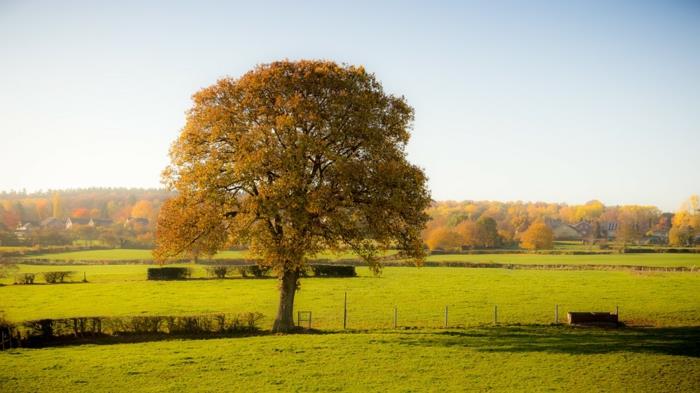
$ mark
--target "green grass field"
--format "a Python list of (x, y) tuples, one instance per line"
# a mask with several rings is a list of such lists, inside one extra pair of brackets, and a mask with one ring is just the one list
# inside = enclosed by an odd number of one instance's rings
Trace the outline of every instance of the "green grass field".
[[(358, 268), (359, 278), (302, 278), (301, 290), (297, 296), (297, 310), (312, 310), (315, 328), (337, 328), (342, 326), (342, 308), (344, 292), (349, 292), (349, 325), (354, 328), (385, 328), (391, 325), (394, 305), (398, 307), (400, 325), (408, 326), (435, 327), (442, 326), (444, 307), (448, 306), (451, 323), (457, 325), (475, 325), (492, 322), (493, 305), (499, 305), (499, 321), (506, 323), (548, 323), (553, 321), (554, 305), (559, 303), (561, 319), (570, 310), (611, 311), (619, 304), (623, 319), (634, 324), (662, 326), (691, 326), (700, 324), (700, 275), (696, 273), (640, 273), (621, 271), (561, 271), (486, 269), (389, 267), (379, 279), (371, 275), (367, 268)], [(147, 265), (107, 265), (103, 266), (63, 266), (59, 268), (78, 271), (77, 279), (82, 279), (84, 271), (90, 283), (46, 285), (11, 285), (0, 288), (2, 306), (8, 318), (18, 321), (48, 317), (176, 314), (260, 311), (268, 317), (264, 323), (268, 325), (277, 305), (276, 279), (260, 279), (193, 280), (173, 282), (145, 281)], [(36, 272), (57, 269), (56, 267), (22, 265), (20, 270)], [(195, 277), (205, 277), (202, 266), (195, 266)]]
[[(582, 265), (625, 265), (671, 267), (695, 267), (700, 268), (700, 254), (619, 254), (597, 255), (551, 255), (529, 254), (465, 254), (433, 255), (428, 257), (427, 261), (466, 262), (478, 263), (529, 264), (537, 264), (548, 265), (559, 264)], [(45, 254), (30, 256), (26, 258), (50, 259), (59, 262), (77, 261), (122, 260), (152, 260), (151, 250), (119, 249), (112, 250), (95, 250)], [(224, 251), (213, 257), (217, 259), (245, 259), (249, 254), (245, 251)], [(324, 253), (317, 256), (319, 258), (337, 259), (356, 258), (352, 253)]]
[[(153, 260), (151, 250), (143, 249), (110, 249), (108, 250), (91, 250), (56, 253), (50, 253), (27, 256), (26, 258), (35, 259), (48, 259), (58, 261), (79, 261), (120, 260)], [(240, 251), (231, 250), (227, 251), (223, 251), (215, 255), (213, 259), (244, 259), (248, 257), (247, 251)], [(321, 253), (317, 258), (343, 259), (356, 257), (351, 253), (329, 253)]]
[(23, 246), (0, 246), (0, 252), (7, 251), (13, 252), (14, 251), (22, 251), (31, 250), (31, 247)]
[[(374, 277), (367, 268), (359, 267), (357, 278), (304, 278), (297, 296), (296, 309), (313, 311), (313, 327), (322, 330), (322, 334), (179, 340), (113, 344), (104, 343), (0, 352), (0, 392), (187, 391), (359, 391), (438, 391), (570, 391), (696, 392), (700, 390), (700, 274), (693, 272), (676, 273), (580, 270), (526, 270), (432, 267), (386, 267), (381, 277)], [(148, 265), (129, 265), (19, 265), (19, 272), (76, 271), (76, 281), (87, 275), (88, 283), (44, 285), (7, 285), (0, 288), (0, 308), (11, 321), (78, 316), (181, 315), (224, 312), (235, 313), (257, 311), (265, 315), (261, 328), (270, 328), (278, 301), (276, 279), (207, 279), (203, 266), (193, 264), (193, 280), (156, 283), (145, 279)], [(458, 255), (479, 262), (497, 258), (505, 263), (591, 263), (591, 258), (602, 264), (622, 263), (655, 266), (692, 266), (698, 262), (695, 254), (627, 254), (600, 256), (506, 255)], [(612, 311), (619, 305), (621, 319), (630, 327), (618, 330), (588, 329), (552, 326), (555, 303), (563, 322), (567, 311)], [(348, 292), (348, 332), (342, 332), (343, 296)], [(499, 326), (493, 326), (493, 305), (498, 305)], [(392, 329), (394, 305), (398, 311), (398, 330)], [(443, 329), (445, 305), (449, 312), (449, 329)]]
[(469, 262), (480, 263), (485, 262), (492, 263), (553, 265), (557, 264), (578, 265), (622, 265), (645, 266), (674, 267), (695, 267), (700, 268), (700, 254), (682, 254), (660, 253), (658, 254), (614, 254), (592, 255), (550, 255), (528, 254), (467, 254), (433, 255), (428, 257), (427, 261)]
[[(91, 250), (56, 253), (50, 253), (27, 256), (26, 258), (49, 259), (59, 261), (75, 261), (120, 260), (153, 260), (151, 250), (143, 249), (110, 249), (108, 250)], [(246, 253), (241, 251), (224, 251), (214, 256), (217, 258), (245, 258)]]
[(112, 392), (235, 391), (258, 392), (282, 391), (425, 392), (470, 391), (527, 392), (554, 391), (581, 392), (697, 392), (699, 387), (700, 360), (697, 351), (698, 331), (687, 329), (641, 330), (613, 331), (548, 327), (507, 327), (448, 331), (390, 331), (373, 333), (275, 336), (202, 340), (174, 340), (157, 342), (15, 350), (0, 354), (0, 390), (8, 392)]

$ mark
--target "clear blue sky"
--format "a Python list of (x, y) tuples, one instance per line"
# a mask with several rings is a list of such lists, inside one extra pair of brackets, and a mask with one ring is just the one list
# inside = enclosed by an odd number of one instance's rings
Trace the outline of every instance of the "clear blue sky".
[(160, 172), (168, 162), (167, 151), (183, 124), (192, 93), (226, 75), (237, 76), (257, 64), (279, 59), (321, 58), (362, 65), (376, 74), (390, 93), (403, 94), (417, 111), (409, 157), (427, 171), (434, 199), (474, 199), (543, 201), (581, 203), (596, 197), (607, 204), (640, 203), (673, 210), (692, 193), (700, 193), (700, 3), (693, 1), (574, 1), (394, 2), (281, 2), (249, 1), (234, 5), (229, 2), (15, 1), (0, 0), (0, 190), (109, 186), (159, 187)]

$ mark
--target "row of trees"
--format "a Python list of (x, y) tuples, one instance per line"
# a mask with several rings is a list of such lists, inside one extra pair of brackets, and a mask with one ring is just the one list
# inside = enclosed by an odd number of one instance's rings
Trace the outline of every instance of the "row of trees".
[(20, 238), (15, 233), (7, 231), (0, 233), (1, 244), (6, 245), (51, 246), (69, 245), (78, 242), (82, 245), (91, 246), (100, 246), (116, 248), (151, 248), (154, 243), (154, 232), (151, 226), (125, 226), (120, 223), (102, 227), (93, 227), (85, 225), (76, 226), (68, 230), (45, 228), (40, 228), (29, 231)]
[(700, 234), (700, 196), (694, 194), (686, 201), (683, 204), (673, 217), (672, 227), (669, 233), (669, 243), (673, 245), (684, 246), (695, 243)]
[[(76, 240), (94, 241), (107, 246), (152, 246), (155, 233), (155, 223), (163, 202), (172, 197), (172, 193), (158, 189), (116, 189), (97, 188), (93, 189), (51, 191), (27, 194), (27, 193), (6, 192), (0, 193), (0, 244), (53, 245), (69, 244)], [(59, 224), (50, 226), (42, 225), (42, 221), (52, 217), (62, 220), (67, 218), (76, 219), (101, 219), (99, 226), (75, 225), (69, 230)], [(18, 237), (15, 231), (19, 223), (32, 223), (32, 228)], [(125, 225), (129, 218), (141, 218), (136, 222)]]
[[(536, 247), (522, 238), (535, 222), (553, 221), (572, 224), (585, 220), (593, 224), (590, 240), (606, 236), (601, 229), (604, 223), (616, 223), (615, 237), (617, 241), (627, 243), (636, 241), (651, 233), (668, 233), (668, 244), (675, 246), (692, 245), (696, 236), (700, 235), (700, 202), (697, 195), (690, 197), (672, 217), (664, 216), (658, 208), (651, 206), (628, 205), (622, 206), (607, 206), (595, 200), (582, 205), (571, 205), (550, 203), (498, 202), (489, 201), (435, 202), (426, 210), (431, 219), (423, 233), (424, 242), (431, 249), (454, 249), (463, 247), (482, 249), (509, 247), (546, 248), (546, 244)], [(155, 224), (162, 203), (173, 195), (168, 191), (154, 189), (87, 189), (54, 191), (32, 194), (0, 192), (0, 244), (61, 245), (80, 240), (94, 241), (107, 246), (152, 246), (155, 235)], [(18, 223), (37, 222), (49, 217), (95, 218), (112, 220), (112, 224), (96, 228), (77, 225), (71, 231), (37, 227), (20, 240), (13, 233)], [(122, 225), (130, 217), (145, 218), (149, 224)], [(535, 227), (540, 237), (548, 237), (552, 232), (544, 229), (545, 225)]]
[[(467, 219), (452, 228), (446, 227), (438, 227), (426, 233), (425, 243), (431, 250), (442, 249), (448, 250), (465, 248), (480, 249), (491, 249), (511, 246), (515, 244), (506, 240), (498, 230), (498, 223), (492, 217), (481, 217), (475, 221)], [(552, 248), (553, 243), (553, 232), (542, 220), (532, 223), (520, 236), (519, 241), (522, 248), (535, 250)]]
[(588, 240), (598, 240), (612, 234), (617, 242), (630, 243), (652, 236), (668, 239), (669, 244), (679, 246), (692, 244), (694, 238), (700, 234), (700, 214), (698, 196), (692, 196), (675, 215), (663, 214), (657, 207), (636, 205), (606, 206), (599, 201), (594, 200), (582, 205), (571, 205), (551, 203), (501, 202), (492, 201), (434, 202), (427, 211), (431, 218), (423, 233), (426, 245), (432, 249), (450, 249), (463, 247), (476, 248), (522, 247), (531, 249), (547, 247), (546, 241), (536, 246), (527, 238), (522, 238), (529, 231), (529, 235), (544, 239), (552, 236), (551, 227), (562, 224), (576, 224), (583, 221), (590, 224), (590, 229), (585, 235)]
[(172, 193), (159, 189), (93, 188), (95, 189), (61, 190), (32, 193), (0, 192), (0, 224), (12, 229), (20, 222), (39, 222), (50, 217), (62, 218), (67, 217), (92, 218), (110, 219), (116, 221), (124, 221), (130, 217), (140, 217), (155, 220), (162, 202), (172, 197)]

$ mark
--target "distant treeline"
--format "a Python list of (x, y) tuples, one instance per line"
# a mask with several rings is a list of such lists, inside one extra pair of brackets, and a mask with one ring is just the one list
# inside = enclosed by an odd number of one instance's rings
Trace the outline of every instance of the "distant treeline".
[(160, 206), (174, 194), (162, 189), (92, 188), (91, 189), (55, 190), (34, 193), (14, 192), (0, 192), (0, 245), (67, 245), (79, 240), (112, 247), (135, 246), (152, 246), (155, 226)]
[[(456, 201), (435, 202), (427, 211), (431, 219), (424, 232), (425, 245), (434, 250), (518, 248), (549, 249), (553, 240), (561, 239), (582, 240), (589, 243), (603, 244), (611, 240), (622, 244), (646, 242), (676, 246), (689, 246), (700, 242), (700, 199), (696, 195), (689, 198), (676, 213), (664, 213), (656, 207), (635, 205), (607, 206), (596, 200), (579, 205), (540, 202)], [(152, 247), (157, 219), (162, 203), (175, 194), (163, 189), (105, 188), (85, 189), (55, 190), (34, 193), (16, 192), (0, 192), (0, 245), (23, 245), (40, 246), (73, 244), (78, 240), (86, 241), (91, 245), (100, 245), (108, 247)]]
[(591, 243), (604, 243), (611, 240), (623, 244), (647, 242), (677, 246), (688, 246), (698, 242), (700, 234), (700, 200), (696, 195), (691, 197), (674, 213), (664, 213), (655, 206), (625, 205), (621, 206), (605, 206), (602, 202), (594, 200), (581, 205), (573, 205), (540, 202), (454, 201), (435, 202), (428, 210), (431, 219), (424, 232), (425, 241), (431, 249), (454, 249), (461, 248), (484, 249), (522, 246), (526, 248), (543, 249), (550, 247), (553, 239), (570, 240), (581, 240)]

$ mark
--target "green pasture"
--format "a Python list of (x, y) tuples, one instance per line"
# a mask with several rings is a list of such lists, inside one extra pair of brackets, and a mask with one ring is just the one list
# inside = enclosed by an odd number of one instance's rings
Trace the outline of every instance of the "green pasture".
[(6, 251), (4, 252), (24, 251), (31, 250), (31, 247), (23, 246), (0, 246), (0, 252)]
[[(296, 302), (296, 310), (312, 311), (313, 326), (323, 333), (280, 336), (265, 334), (253, 337), (153, 341), (113, 344), (91, 344), (0, 352), (0, 392), (238, 391), (255, 392), (286, 391), (414, 392), (475, 391), (522, 392), (558, 391), (579, 392), (602, 391), (693, 392), (700, 390), (700, 273), (575, 270), (525, 270), (434, 267), (387, 267), (379, 278), (362, 266), (355, 278), (303, 278)], [(217, 313), (263, 312), (262, 329), (270, 329), (278, 298), (276, 279), (210, 279), (202, 265), (180, 264), (193, 268), (193, 278), (186, 281), (146, 281), (146, 271), (151, 265), (19, 265), (15, 273), (75, 270), (75, 282), (86, 276), (89, 283), (44, 284), (40, 278), (37, 285), (12, 285), (12, 276), (1, 281), (0, 310), (12, 321), (79, 316), (174, 315)], [(432, 256), (437, 260), (546, 264), (622, 264), (656, 266), (700, 266), (697, 254), (634, 254), (579, 256), (517, 254)], [(552, 326), (555, 304), (559, 304), (559, 319), (564, 322), (567, 311), (614, 311), (617, 305), (628, 328), (607, 330)], [(96, 253), (95, 261), (115, 252), (114, 260), (127, 259), (117, 252), (145, 253), (149, 250), (108, 250), (72, 254)], [(344, 294), (348, 296), (348, 332), (342, 331)], [(394, 306), (397, 311), (399, 329), (393, 329)], [(498, 306), (498, 325), (493, 326), (494, 306)], [(448, 328), (444, 328), (445, 307), (448, 311)]]
[[(392, 327), (393, 309), (397, 306), (399, 326), (440, 327), (444, 324), (444, 308), (448, 305), (449, 326), (472, 326), (493, 322), (493, 306), (498, 305), (498, 322), (510, 324), (553, 323), (555, 304), (559, 304), (559, 316), (563, 321), (566, 311), (613, 311), (619, 304), (622, 321), (635, 325), (672, 326), (700, 326), (700, 275), (696, 273), (640, 273), (624, 271), (577, 271), (392, 267), (385, 269), (381, 277), (374, 277), (367, 268), (360, 267), (356, 278), (303, 278), (296, 302), (297, 310), (313, 311), (313, 327), (332, 330), (342, 326), (344, 292), (348, 293), (348, 324), (354, 330)], [(278, 298), (276, 279), (242, 279), (237, 277), (222, 280), (204, 279), (205, 273), (201, 266), (193, 266), (195, 279), (171, 282), (145, 281), (147, 265), (64, 266), (36, 266), (20, 265), (20, 271), (35, 272), (60, 269), (78, 271), (76, 279), (81, 280), (85, 271), (89, 283), (42, 285), (8, 285), (0, 288), (1, 308), (9, 319), (16, 321), (76, 316), (177, 315), (225, 312), (236, 313), (254, 311), (262, 312), (266, 317), (262, 325), (267, 328), (276, 310)]]
[(700, 268), (700, 253), (691, 254), (665, 253), (647, 253), (645, 254), (613, 254), (591, 255), (558, 255), (536, 254), (463, 254), (431, 255), (426, 259), (429, 261), (464, 262), (481, 263), (523, 264), (546, 265), (620, 265), (643, 266), (674, 267), (695, 267)]
[[(57, 261), (98, 261), (103, 260), (107, 261), (114, 260), (153, 260), (151, 250), (143, 249), (109, 249), (107, 250), (89, 250), (68, 252), (56, 253), (47, 253), (28, 256), (25, 258), (34, 259), (47, 259)], [(249, 256), (247, 251), (227, 250), (229, 251), (222, 251), (213, 256), (213, 259), (244, 259)], [(356, 258), (356, 256), (350, 252), (334, 253), (329, 252), (320, 254), (316, 257), (321, 258), (337, 259)], [(201, 257), (200, 259), (205, 260), (210, 259), (207, 257)]]
[[(39, 254), (25, 257), (32, 259), (48, 259), (58, 261), (72, 261), (125, 260), (153, 260), (151, 250), (145, 249), (109, 249), (107, 250), (89, 250), (68, 252)], [(239, 251), (223, 251), (215, 256), (215, 258), (245, 258), (245, 252)]]
[(478, 391), (521, 392), (565, 391), (570, 392), (697, 392), (700, 388), (700, 359), (698, 355), (698, 330), (685, 328), (639, 329), (616, 331), (559, 327), (500, 327), (463, 330), (389, 331), (371, 333), (271, 336), (200, 340), (181, 340), (109, 345), (86, 345), (0, 352), (0, 391), (13, 392), (116, 392), (129, 391), (152, 392), (194, 391), (211, 392), (232, 391), (263, 392), (284, 391), (413, 392)]
[[(671, 267), (695, 267), (700, 268), (700, 253), (693, 254), (665, 253), (650, 253), (648, 254), (614, 254), (592, 255), (557, 255), (535, 254), (462, 254), (432, 255), (427, 258), (428, 261), (445, 262), (455, 262), (552, 265), (560, 264), (577, 265), (625, 265)], [(28, 256), (27, 258), (49, 259), (58, 262), (81, 261), (152, 260), (151, 250), (123, 249), (111, 249), (109, 250), (92, 250), (58, 253), (51, 253)], [(249, 256), (247, 251), (222, 251), (214, 256), (214, 259), (244, 259)], [(353, 258), (358, 258), (350, 252), (340, 253), (326, 253), (318, 254), (317, 258), (325, 258), (335, 260)]]

